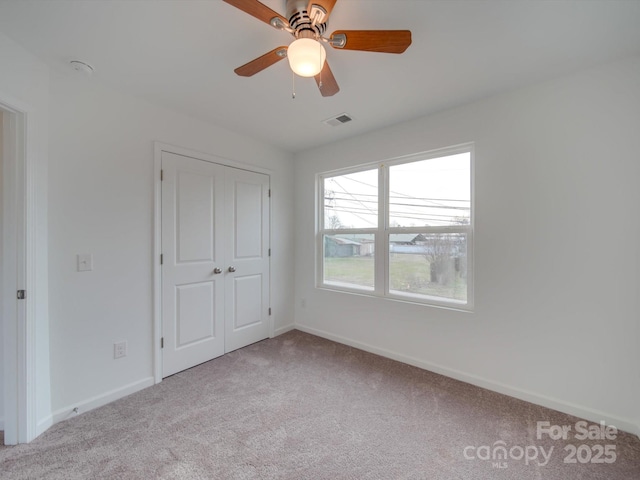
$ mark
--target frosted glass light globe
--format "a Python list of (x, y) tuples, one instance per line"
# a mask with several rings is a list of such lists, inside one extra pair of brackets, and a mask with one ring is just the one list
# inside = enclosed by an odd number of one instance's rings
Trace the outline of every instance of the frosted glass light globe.
[(326, 57), (326, 52), (324, 46), (319, 42), (310, 38), (300, 38), (291, 43), (287, 50), (287, 56), (291, 69), (298, 75), (304, 77), (312, 77), (318, 74), (322, 70)]

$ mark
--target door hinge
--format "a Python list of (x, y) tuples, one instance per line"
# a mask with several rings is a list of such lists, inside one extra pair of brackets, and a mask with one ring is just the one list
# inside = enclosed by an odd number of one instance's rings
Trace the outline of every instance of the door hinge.
[(270, 258), (271, 254), (271, 250), (269, 247), (268, 251), (268, 255)]
[(268, 312), (269, 316), (270, 315), (272, 314), (272, 310), (271, 307), (269, 307)]
[(17, 299), (26, 299), (26, 290), (18, 290), (17, 293)]
[(160, 343), (161, 349), (164, 348), (164, 337), (161, 337), (161, 341)]
[(161, 169), (160, 176), (160, 180), (163, 181), (164, 177), (163, 173), (163, 169)]
[(162, 266), (163, 262), (163, 254), (161, 254), (160, 257), (160, 263)]
[(271, 195), (271, 189), (269, 189), (268, 192), (268, 196), (270, 199)]

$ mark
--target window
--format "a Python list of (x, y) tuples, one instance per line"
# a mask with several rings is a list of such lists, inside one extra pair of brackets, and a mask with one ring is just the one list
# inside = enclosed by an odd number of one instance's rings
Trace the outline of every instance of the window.
[(472, 236), (473, 232), (472, 201), (472, 146), (466, 145), (392, 160), (381, 164), (363, 166), (345, 171), (329, 172), (319, 176), (318, 284), (322, 287), (422, 303), (468, 309), (472, 306)]

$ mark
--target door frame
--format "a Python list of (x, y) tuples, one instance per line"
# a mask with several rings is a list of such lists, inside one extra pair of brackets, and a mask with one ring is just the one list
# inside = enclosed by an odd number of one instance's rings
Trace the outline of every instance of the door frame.
[[(0, 300), (2, 312), (1, 326), (4, 340), (3, 376), (4, 382), (4, 432), (5, 444), (28, 443), (37, 436), (36, 390), (35, 267), (35, 239), (36, 223), (35, 184), (34, 129), (29, 106), (0, 93), (0, 112), (3, 116), (3, 175), (2, 250), (1, 255), (2, 271)], [(25, 290), (27, 294), (25, 300), (16, 300), (17, 290)]]
[[(162, 234), (161, 225), (162, 214), (161, 203), (162, 184), (161, 177), (162, 153), (165, 152), (188, 157), (207, 162), (267, 175), (271, 178), (273, 173), (271, 170), (237, 161), (160, 142), (154, 142), (154, 168), (153, 172), (154, 192), (153, 246), (152, 250), (153, 254), (152, 260), (153, 272), (153, 331), (152, 335), (153, 341), (153, 367), (155, 384), (162, 382), (162, 353), (161, 348), (162, 326), (162, 269), (160, 263), (160, 256), (162, 252)], [(273, 338), (275, 321), (273, 314), (268, 318), (269, 326), (269, 337)], [(269, 222), (269, 242), (271, 242), (271, 222)], [(271, 218), (271, 201), (269, 203), (269, 218)], [(271, 283), (271, 268), (270, 270), (269, 283)], [(269, 292), (270, 298), (272, 293), (270, 287)]]

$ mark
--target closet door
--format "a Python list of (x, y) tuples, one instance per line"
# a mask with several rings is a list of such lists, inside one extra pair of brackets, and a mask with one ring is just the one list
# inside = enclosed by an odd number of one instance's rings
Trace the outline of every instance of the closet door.
[(162, 311), (163, 333), (163, 378), (211, 359), (223, 354), (225, 350), (224, 325), (224, 184), (225, 167), (219, 165), (174, 154), (162, 152), (163, 181), (162, 186)]
[(225, 207), (225, 237), (227, 269), (225, 280), (225, 351), (228, 352), (269, 337), (269, 179), (267, 175), (232, 168), (228, 168), (226, 172), (225, 192), (226, 196)]
[(163, 342), (162, 357), (164, 377), (205, 362), (223, 354), (269, 337), (269, 177), (263, 174), (242, 170), (184, 156), (162, 152), (163, 179), (162, 184), (162, 320)]

